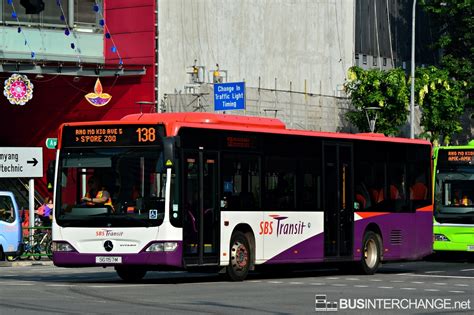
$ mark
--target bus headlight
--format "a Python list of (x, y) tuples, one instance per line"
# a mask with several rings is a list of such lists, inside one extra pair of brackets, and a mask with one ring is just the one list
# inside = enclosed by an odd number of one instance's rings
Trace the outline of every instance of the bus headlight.
[(170, 252), (176, 250), (177, 246), (178, 248), (178, 243), (176, 242), (158, 242), (150, 245), (146, 250), (148, 252)]
[(434, 234), (434, 237), (435, 241), (450, 241), (445, 235), (441, 234)]
[(76, 250), (68, 243), (66, 242), (57, 242), (53, 241), (52, 244), (52, 251), (55, 252), (72, 252)]

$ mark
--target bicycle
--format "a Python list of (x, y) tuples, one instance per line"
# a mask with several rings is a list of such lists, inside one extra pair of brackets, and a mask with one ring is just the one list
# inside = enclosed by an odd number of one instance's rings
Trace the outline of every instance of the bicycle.
[(23, 246), (24, 250), (22, 254), (17, 256), (8, 256), (6, 260), (13, 261), (19, 260), (26, 258), (32, 257), (37, 261), (41, 260), (42, 256), (46, 255), (50, 259), (52, 259), (52, 240), (50, 231), (39, 231), (33, 235), (33, 244), (31, 244), (27, 238), (23, 242)]

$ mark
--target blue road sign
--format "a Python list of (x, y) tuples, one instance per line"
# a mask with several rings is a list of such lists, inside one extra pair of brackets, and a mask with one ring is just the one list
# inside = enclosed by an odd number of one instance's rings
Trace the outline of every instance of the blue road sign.
[(245, 82), (232, 82), (230, 83), (224, 83), (214, 84), (214, 110), (226, 110), (245, 109)]

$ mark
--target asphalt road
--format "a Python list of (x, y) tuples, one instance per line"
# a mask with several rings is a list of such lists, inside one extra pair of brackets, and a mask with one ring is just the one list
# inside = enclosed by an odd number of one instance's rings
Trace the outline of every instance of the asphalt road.
[(459, 313), (470, 314), (474, 313), (474, 264), (466, 259), (449, 257), (438, 258), (434, 260), (385, 264), (375, 276), (352, 275), (329, 268), (300, 271), (261, 271), (252, 273), (246, 282), (230, 282), (215, 274), (179, 272), (149, 272), (141, 283), (128, 284), (121, 281), (112, 268), (89, 268), (73, 269), (57, 268), (50, 264), (36, 265), (29, 263), (0, 268), (0, 314), (128, 314), (132, 313), (215, 314), (307, 314), (324, 313), (326, 308), (337, 307), (339, 313), (356, 314), (361, 313), (382, 314), (412, 314), (416, 313), (433, 314)]

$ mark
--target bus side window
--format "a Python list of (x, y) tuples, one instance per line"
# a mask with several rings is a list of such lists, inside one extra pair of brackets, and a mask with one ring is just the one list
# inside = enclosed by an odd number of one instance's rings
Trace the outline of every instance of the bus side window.
[(221, 186), (221, 190), (223, 193), (220, 205), (222, 209), (231, 210), (257, 210), (260, 206), (260, 180), (259, 157), (254, 155), (232, 154), (224, 155), (222, 160), (223, 170)]

